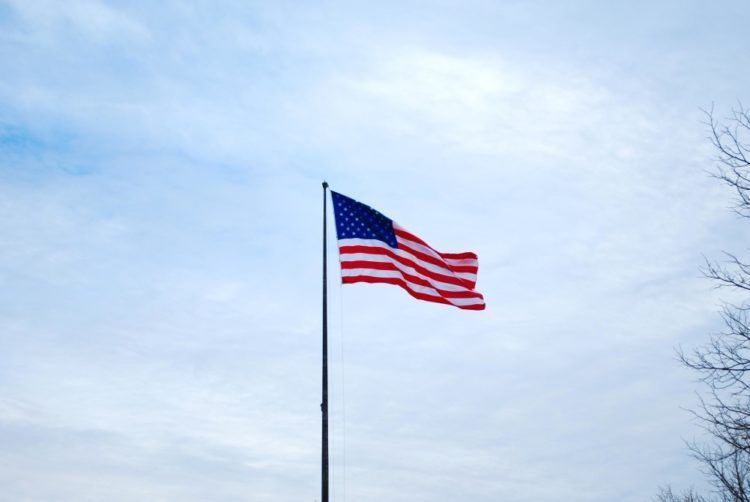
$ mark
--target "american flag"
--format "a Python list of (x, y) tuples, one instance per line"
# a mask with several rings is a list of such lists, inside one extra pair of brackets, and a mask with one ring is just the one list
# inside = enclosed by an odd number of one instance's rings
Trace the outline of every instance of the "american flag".
[(348, 284), (361, 282), (394, 284), (401, 287), (417, 299), (456, 306), (461, 309), (474, 310), (483, 310), (485, 306), (483, 296), (475, 290), (478, 268), (477, 255), (471, 252), (459, 253), (441, 253), (379, 212), (364, 204), (331, 190), (334, 209), (343, 283)]

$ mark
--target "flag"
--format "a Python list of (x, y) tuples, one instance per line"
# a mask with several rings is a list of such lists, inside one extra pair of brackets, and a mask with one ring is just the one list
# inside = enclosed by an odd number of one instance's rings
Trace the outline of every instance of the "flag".
[(331, 190), (333, 203), (342, 277), (342, 283), (384, 283), (400, 286), (416, 299), (452, 305), (461, 309), (474, 310), (483, 310), (485, 306), (483, 296), (475, 290), (478, 268), (477, 254), (471, 252), (457, 253), (440, 253), (419, 238), (379, 212), (364, 204)]

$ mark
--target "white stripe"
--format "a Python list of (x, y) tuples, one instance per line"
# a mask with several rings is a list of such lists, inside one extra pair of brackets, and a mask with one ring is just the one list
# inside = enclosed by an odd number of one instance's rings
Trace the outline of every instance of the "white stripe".
[(445, 300), (457, 306), (478, 305), (485, 304), (481, 298), (446, 298), (440, 295), (435, 289), (415, 284), (407, 280), (403, 275), (396, 271), (390, 271), (367, 269), (346, 269), (341, 271), (343, 277), (356, 277), (361, 276), (365, 277), (386, 278), (394, 278), (401, 279), (408, 283), (410, 289), (416, 292)]
[(345, 253), (340, 256), (340, 262), (361, 261), (365, 261), (385, 263), (390, 263), (400, 270), (411, 275), (421, 278), (427, 281), (437, 289), (456, 292), (459, 291), (472, 291), (470, 288), (440, 281), (425, 275), (412, 268), (397, 261), (388, 256), (375, 254), (355, 253)]
[[(471, 258), (445, 258), (432, 248), (408, 237), (396, 235), (397, 242), (398, 242), (410, 247), (415, 250), (423, 252), (443, 261), (449, 262), (450, 264), (470, 266), (478, 266), (478, 260)], [(411, 234), (412, 233), (394, 222), (393, 225), (395, 229)]]
[[(408, 267), (411, 273), (422, 276), (423, 274), (414, 269), (408, 265), (401, 264), (389, 256), (372, 253), (360, 253), (346, 252), (340, 254), (341, 261), (348, 261), (365, 260), (392, 263), (397, 264), (403, 267)], [(454, 272), (420, 260), (409, 255), (406, 258), (420, 266), (432, 272), (450, 277), (458, 275)], [(466, 280), (471, 280), (476, 278), (476, 274), (460, 274), (460, 276)], [(463, 275), (471, 276), (471, 278), (464, 278)], [(466, 290), (466, 287), (461, 288)]]
[[(420, 252), (446, 263), (446, 266), (457, 265), (453, 262), (469, 262), (465, 265), (479, 268), (478, 267), (478, 261), (474, 259), (462, 259), (458, 260), (452, 259), (445, 259), (436, 251), (429, 247), (409, 239), (397, 235), (396, 237), (399, 248), (407, 252), (413, 251)], [(465, 272), (455, 272), (451, 270), (451, 274), (457, 277), (470, 281), (473, 287), (476, 283), (476, 274), (469, 274)], [(416, 259), (418, 259), (415, 255), (411, 255)]]
[[(429, 255), (441, 261), (451, 263), (458, 260), (444, 258), (433, 249), (405, 238), (398, 236), (396, 237), (400, 248), (405, 249), (409, 249)], [(471, 259), (462, 259), (457, 261), (466, 262), (464, 265), (469, 266), (478, 266), (477, 260)]]
[(446, 275), (455, 277), (475, 283), (477, 278), (476, 274), (465, 272), (455, 272), (448, 268), (439, 266), (422, 260), (405, 249), (392, 248), (384, 242), (376, 239), (367, 239), (350, 238), (346, 239), (339, 239), (338, 243), (340, 248), (344, 246), (366, 246), (382, 248), (389, 250), (395, 254), (409, 260), (413, 261), (426, 268), (432, 271)]
[(442, 259), (449, 263), (450, 265), (455, 266), (467, 266), (478, 267), (478, 260), (473, 258), (460, 258), (462, 259), (454, 258), (447, 258), (443, 257)]

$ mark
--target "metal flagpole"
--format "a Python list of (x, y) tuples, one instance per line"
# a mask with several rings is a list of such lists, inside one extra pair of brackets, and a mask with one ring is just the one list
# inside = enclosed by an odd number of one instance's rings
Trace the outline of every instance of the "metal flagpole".
[(323, 285), (322, 292), (323, 296), (322, 313), (322, 401), (321, 405), (322, 419), (322, 448), (321, 475), (322, 479), (321, 490), (321, 502), (329, 502), (329, 466), (328, 443), (328, 350), (327, 329), (328, 325), (327, 296), (327, 193), (328, 185), (325, 181), (322, 183), (323, 191)]

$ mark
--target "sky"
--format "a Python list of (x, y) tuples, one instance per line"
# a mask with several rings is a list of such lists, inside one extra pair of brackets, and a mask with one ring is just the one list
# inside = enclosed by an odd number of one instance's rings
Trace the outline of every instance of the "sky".
[(748, 9), (743, 1), (416, 1), (380, 2), (0, 0), (0, 480), (2, 501), (319, 501), (322, 182), (386, 214), (443, 252), (476, 251), (480, 261), (478, 285), (488, 309), (475, 313), (415, 300), (389, 285), (339, 285), (337, 255), (329, 253), (333, 501), (650, 501), (660, 486), (707, 488), (683, 441), (704, 437), (689, 412), (704, 388), (676, 359), (676, 348), (695, 348), (721, 329), (718, 311), (728, 296), (700, 275), (704, 257), (720, 259), (722, 249), (743, 255), (750, 245), (743, 221), (731, 212), (732, 194), (708, 175), (716, 164), (702, 110), (714, 106), (720, 119), (748, 95)]

